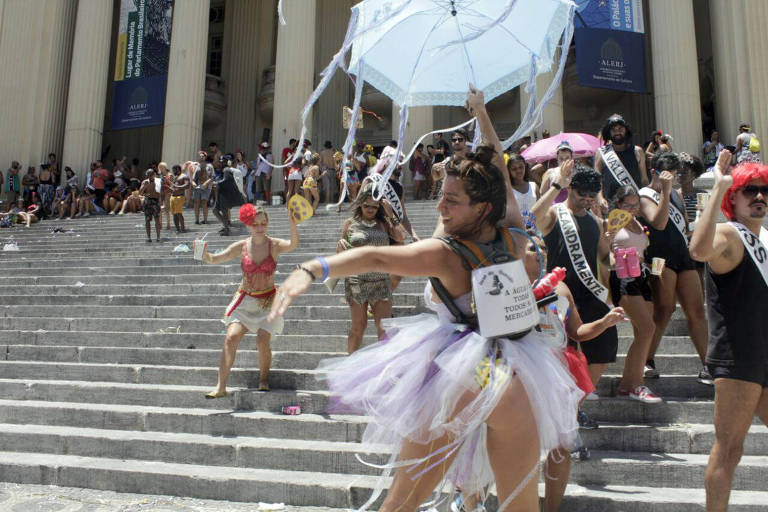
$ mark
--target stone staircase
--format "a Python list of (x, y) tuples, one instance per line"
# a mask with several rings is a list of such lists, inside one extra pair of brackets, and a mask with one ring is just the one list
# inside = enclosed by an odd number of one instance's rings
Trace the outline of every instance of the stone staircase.
[[(252, 335), (243, 341), (229, 383), (232, 393), (224, 399), (205, 400), (202, 395), (214, 387), (223, 333), (219, 319), (240, 277), (239, 261), (224, 265), (201, 265), (188, 254), (173, 253), (174, 246), (207, 231), (211, 250), (219, 250), (236, 239), (216, 236), (218, 225), (194, 226), (190, 210), (184, 213), (195, 233), (179, 236), (165, 232), (163, 244), (145, 244), (142, 215), (43, 222), (28, 229), (15, 228), (0, 232), (0, 241), (17, 243), (20, 252), (0, 252), (0, 407), (0, 481), (65, 486), (238, 501), (282, 502), (299, 506), (354, 508), (362, 505), (376, 482), (376, 471), (354, 459), (366, 417), (324, 414), (329, 396), (315, 375), (318, 360), (344, 354), (349, 317), (340, 285), (332, 296), (319, 282), (286, 313), (285, 334), (273, 339), (272, 393), (258, 393), (257, 353)], [(563, 511), (703, 511), (703, 475), (714, 434), (712, 423), (712, 389), (695, 382), (699, 366), (681, 314), (676, 312), (656, 361), (663, 376), (650, 385), (667, 400), (661, 405), (646, 405), (613, 398), (624, 357), (609, 369), (598, 390), (602, 400), (584, 405), (602, 427), (581, 434), (592, 453), (591, 461), (575, 462)], [(747, 439), (744, 457), (734, 479), (731, 511), (768, 511), (768, 430), (755, 424)], [(278, 283), (299, 261), (334, 251), (344, 213), (325, 213), (300, 226), (301, 247), (278, 261)], [(422, 311), (423, 280), (405, 278), (394, 296), (395, 316)], [(421, 235), (431, 233), (437, 216), (433, 202), (410, 203), (411, 220)], [(270, 207), (271, 233), (281, 238), (289, 235), (284, 210)], [(619, 353), (623, 355), (631, 341), (629, 325), (622, 325)], [(279, 412), (283, 405), (301, 405), (304, 414), (286, 417)], [(371, 461), (384, 461), (385, 453), (368, 455)], [(365, 343), (375, 341), (371, 321)], [(73, 232), (52, 233), (54, 226)]]

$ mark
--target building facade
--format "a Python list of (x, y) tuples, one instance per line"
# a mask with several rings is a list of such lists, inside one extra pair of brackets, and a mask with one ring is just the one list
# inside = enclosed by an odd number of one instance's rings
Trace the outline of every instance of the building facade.
[[(141, 167), (159, 159), (171, 163), (194, 159), (196, 150), (215, 140), (224, 151), (242, 150), (252, 160), (261, 141), (270, 141), (276, 153), (300, 132), (300, 111), (344, 37), (352, 0), (285, 0), (286, 26), (278, 23), (275, 0), (181, 0), (174, 1), (165, 111), (162, 125), (124, 130), (109, 129), (120, 0), (0, 0), (0, 120), (0, 165), (4, 169), (15, 159), (24, 166), (40, 164), (51, 151), (82, 176), (94, 159), (139, 158)], [(607, 115), (620, 111), (633, 126), (640, 145), (655, 128), (674, 135), (673, 148), (698, 154), (706, 129), (718, 128), (725, 143), (733, 143), (740, 122), (748, 121), (759, 137), (768, 134), (768, 33), (763, 26), (768, 19), (768, 2), (759, 0), (646, 0), (643, 4), (646, 22), (648, 94), (639, 94), (583, 87), (577, 84), (575, 57), (571, 54), (560, 89), (545, 111), (543, 123), (537, 130), (596, 133)], [(349, 78), (339, 72), (313, 110), (307, 127), (315, 148), (328, 139), (337, 147), (343, 143), (342, 106), (351, 104), (353, 89)], [(379, 117), (366, 114), (358, 138), (377, 147), (388, 143), (397, 127), (397, 111), (390, 100), (373, 88), (367, 87), (361, 104)], [(466, 120), (464, 109), (445, 107), (412, 108), (407, 135), (408, 143), (430, 130)], [(527, 101), (526, 93), (518, 88), (492, 101), (488, 106), (500, 135), (509, 135), (520, 120), (520, 105)], [(550, 74), (539, 77), (542, 86), (552, 79)]]

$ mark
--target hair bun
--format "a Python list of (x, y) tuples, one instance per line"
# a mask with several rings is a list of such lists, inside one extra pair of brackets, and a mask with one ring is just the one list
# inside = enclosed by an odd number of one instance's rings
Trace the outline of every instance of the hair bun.
[(490, 146), (478, 146), (471, 157), (471, 159), (475, 161), (480, 163), (486, 167), (490, 165), (493, 158), (496, 152), (494, 148)]

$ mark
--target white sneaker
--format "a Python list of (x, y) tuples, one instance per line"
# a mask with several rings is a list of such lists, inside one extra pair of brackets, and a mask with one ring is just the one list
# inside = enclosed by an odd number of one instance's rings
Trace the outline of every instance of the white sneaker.
[(600, 400), (600, 397), (595, 392), (591, 392), (586, 396), (585, 400), (590, 401), (596, 401)]
[(90, 213), (88, 212), (86, 212), (82, 215), (85, 217), (89, 217), (90, 215)]

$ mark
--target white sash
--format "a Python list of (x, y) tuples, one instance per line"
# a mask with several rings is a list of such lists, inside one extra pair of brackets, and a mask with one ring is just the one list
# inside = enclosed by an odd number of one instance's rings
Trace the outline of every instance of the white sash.
[[(389, 182), (388, 179), (384, 186), (383, 197), (389, 201), (393, 209), (393, 212), (398, 220), (403, 220), (403, 208), (395, 190)], [(365, 178), (373, 181), (376, 187), (381, 187), (381, 183), (385, 180), (383, 174), (372, 174)]]
[(586, 259), (576, 224), (570, 212), (564, 204), (560, 203), (556, 207), (558, 219), (565, 246), (569, 255), (574, 270), (582, 283), (596, 298), (610, 306), (608, 302), (608, 289), (602, 285), (593, 273)]
[(637, 191), (639, 188), (637, 184), (625, 167), (611, 145), (606, 145), (598, 149), (604, 163), (614, 178), (621, 186), (630, 185)]
[(762, 276), (766, 285), (768, 286), (768, 250), (765, 249), (768, 245), (768, 230), (761, 226), (759, 237), (755, 236), (753, 232), (740, 223), (731, 220), (730, 224), (735, 228), (741, 239), (746, 249)]
[[(686, 224), (684, 214), (673, 203), (670, 198), (669, 211), (669, 220), (671, 220), (675, 226), (685, 242), (686, 246), (688, 245), (689, 241), (686, 235)], [(649, 187), (645, 187), (639, 191), (639, 196), (648, 198), (658, 205), (659, 205), (661, 200), (660, 194), (651, 188)]]

